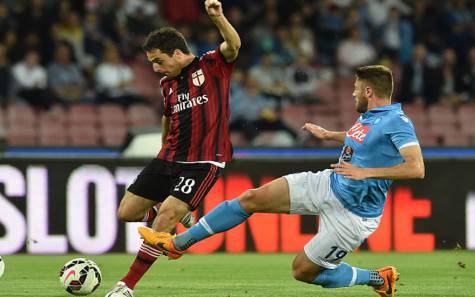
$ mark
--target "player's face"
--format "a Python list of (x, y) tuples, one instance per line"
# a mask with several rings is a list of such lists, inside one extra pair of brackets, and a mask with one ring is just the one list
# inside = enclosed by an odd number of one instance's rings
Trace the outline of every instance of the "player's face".
[(362, 113), (366, 112), (368, 109), (368, 98), (365, 93), (366, 86), (365, 86), (363, 82), (357, 79), (356, 80), (354, 86), (354, 90), (353, 95), (355, 99), (356, 107), (357, 112)]
[(177, 52), (176, 49), (172, 56), (170, 56), (167, 54), (163, 53), (158, 49), (146, 52), (147, 58), (152, 64), (153, 71), (169, 77), (175, 77), (180, 73), (181, 69), (178, 62), (177, 57)]

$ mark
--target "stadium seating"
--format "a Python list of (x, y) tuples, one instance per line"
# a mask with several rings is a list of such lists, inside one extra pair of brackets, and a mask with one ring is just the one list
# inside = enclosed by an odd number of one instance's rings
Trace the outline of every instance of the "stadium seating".
[(32, 125), (32, 126), (36, 125), (37, 119), (36, 113), (30, 106), (21, 104), (13, 104), (8, 106), (6, 111), (7, 123), (8, 126), (28, 126)]
[(100, 127), (100, 133), (103, 145), (117, 147), (122, 145), (124, 141), (127, 134), (127, 127), (125, 123), (107, 123), (109, 124), (105, 124)]
[(39, 145), (48, 146), (66, 146), (68, 143), (66, 124), (67, 119), (65, 111), (62, 107), (58, 105), (51, 108), (51, 110), (47, 112), (42, 112), (39, 116), (38, 134), (39, 138)]
[(316, 90), (315, 96), (319, 101), (324, 102), (330, 104), (334, 104), (337, 99), (335, 90), (334, 81), (332, 80), (321, 80), (318, 85), (317, 92)]
[(242, 146), (244, 147), (249, 146), (249, 143), (246, 138), (244, 134), (240, 132), (236, 132), (232, 131), (234, 132), (230, 132), (230, 137), (232, 145), (237, 147)]
[(135, 77), (134, 81), (134, 85), (140, 95), (152, 100), (160, 96), (159, 77), (153, 72), (150, 62), (146, 61), (146, 56), (140, 53), (129, 65)]
[[(11, 104), (4, 109), (0, 109), (0, 136), (6, 139), (8, 145), (13, 146), (90, 146), (103, 145), (115, 147), (122, 145), (129, 128), (151, 126), (160, 124), (159, 116), (154, 107), (144, 104), (134, 104), (125, 110), (121, 105), (111, 103), (102, 105), (78, 104), (72, 105), (67, 111), (62, 105), (55, 105), (47, 111), (36, 111), (27, 105), (19, 104)], [(404, 111), (412, 120), (416, 128), (416, 132), (423, 146), (469, 146), (475, 144), (475, 105), (469, 104), (463, 105), (455, 112), (451, 107), (441, 104), (435, 104), (427, 108), (414, 104), (404, 104)], [(343, 130), (348, 129), (352, 126), (359, 116), (355, 109), (354, 103), (341, 101), (335, 96), (336, 104), (285, 105), (281, 112), (282, 121), (298, 132), (305, 122), (311, 122), (330, 130)], [(277, 144), (282, 141), (275, 132), (267, 132), (252, 143), (259, 146), (266, 146), (266, 142)], [(241, 133), (234, 131), (231, 135), (233, 146), (247, 146), (251, 145)], [(323, 141), (320, 146), (333, 147), (338, 144)]]
[(151, 106), (143, 104), (134, 104), (128, 107), (127, 114), (129, 122), (131, 127), (139, 127), (155, 125), (159, 124), (158, 116), (155, 111)]
[(7, 127), (6, 139), (7, 145), (12, 146), (33, 146), (37, 144), (37, 132), (33, 125), (21, 125), (19, 126), (11, 125)]
[(68, 116), (70, 125), (71, 124), (75, 124), (80, 125), (78, 124), (95, 125), (98, 121), (97, 117), (97, 113), (96, 106), (91, 104), (74, 104), (76, 105), (72, 105), (69, 109)]
[(311, 118), (311, 122), (316, 124), (328, 130), (337, 131), (342, 131), (342, 129), (340, 119), (338, 116), (332, 115), (318, 114), (314, 114)]
[(281, 114), (282, 119), (285, 124), (297, 131), (307, 122), (311, 120), (311, 114), (308, 107), (303, 105), (289, 105), (284, 107), (283, 108)]
[(99, 138), (100, 140), (99, 130), (93, 125), (88, 123), (80, 125), (76, 124), (71, 124), (68, 129), (69, 143), (74, 146), (98, 146), (100, 143)]
[(462, 105), (459, 110), (457, 114), (461, 132), (465, 135), (468, 140), (468, 144), (473, 146), (474, 144), (475, 146), (475, 105)]
[(404, 104), (403, 106), (403, 110), (406, 115), (410, 118), (414, 125), (417, 131), (418, 130), (427, 129), (428, 120), (428, 116), (426, 111), (424, 107), (422, 105), (410, 104)]
[(128, 120), (125, 112), (121, 105), (115, 104), (103, 104), (98, 106), (97, 110), (98, 120), (100, 125), (109, 125), (111, 124), (126, 125)]
[(254, 146), (261, 147), (265, 146), (276, 147), (291, 147), (294, 145), (294, 141), (289, 133), (285, 131), (263, 131), (253, 139), (252, 144)]
[(9, 146), (32, 146), (37, 144), (37, 136), (35, 127), (37, 123), (37, 117), (35, 112), (32, 108), (27, 105), (17, 104), (12, 104), (7, 107), (6, 112), (6, 141)]

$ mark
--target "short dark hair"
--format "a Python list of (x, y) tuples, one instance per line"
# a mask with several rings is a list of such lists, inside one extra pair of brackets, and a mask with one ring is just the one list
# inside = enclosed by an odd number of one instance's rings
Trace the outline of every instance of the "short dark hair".
[(356, 77), (361, 80), (365, 81), (367, 83), (373, 88), (375, 93), (378, 97), (387, 98), (391, 98), (393, 91), (394, 86), (393, 83), (393, 78), (392, 71), (388, 67), (381, 65), (371, 65), (369, 66), (358, 67), (356, 70)]
[(177, 49), (181, 50), (183, 53), (188, 54), (190, 53), (187, 43), (183, 35), (179, 31), (172, 27), (162, 27), (162, 28), (152, 31), (147, 37), (145, 41), (142, 45), (142, 49), (147, 52), (152, 51), (158, 49), (162, 52), (171, 56), (176, 48)]

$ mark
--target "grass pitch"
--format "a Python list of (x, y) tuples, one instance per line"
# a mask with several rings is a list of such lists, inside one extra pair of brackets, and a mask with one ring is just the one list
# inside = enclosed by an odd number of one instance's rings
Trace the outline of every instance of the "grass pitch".
[[(206, 297), (211, 296), (228, 297), (283, 296), (287, 297), (320, 296), (375, 296), (368, 286), (337, 289), (326, 289), (294, 281), (291, 275), (291, 264), (294, 254), (254, 254), (239, 254), (185, 255), (181, 260), (169, 261), (164, 258), (157, 261), (136, 288), (135, 293), (136, 297), (153, 297), (157, 296), (178, 297)], [(401, 274), (396, 296), (439, 296), (443, 297), (462, 296), (475, 296), (475, 252), (459, 251), (443, 251), (445, 252), (403, 254), (399, 253), (373, 253), (363, 252), (350, 255), (344, 260), (352, 265), (364, 268), (376, 268), (390, 264), (397, 266)], [(0, 280), (0, 296), (10, 297), (25, 296), (43, 297), (54, 296), (71, 296), (61, 288), (58, 275), (59, 270), (65, 262), (81, 255), (53, 256), (12, 255), (3, 257), (6, 264), (5, 274)], [(125, 254), (110, 254), (98, 256), (85, 256), (97, 262), (103, 273), (103, 283), (91, 296), (104, 296), (126, 272), (135, 255)]]

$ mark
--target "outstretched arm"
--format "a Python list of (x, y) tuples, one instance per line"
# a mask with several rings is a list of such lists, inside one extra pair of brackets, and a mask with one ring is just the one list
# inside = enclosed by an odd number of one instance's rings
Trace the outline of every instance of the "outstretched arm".
[(424, 163), (420, 147), (419, 145), (413, 145), (400, 149), (400, 153), (404, 160), (404, 162), (395, 166), (379, 168), (364, 168), (358, 167), (346, 162), (341, 161), (337, 164), (332, 164), (331, 166), (337, 174), (341, 174), (347, 178), (356, 180), (360, 180), (368, 178), (385, 179), (390, 179), (394, 180), (401, 179), (410, 179), (417, 178), (422, 179), (425, 175)]
[(347, 131), (329, 131), (317, 125), (310, 123), (306, 123), (302, 128), (302, 130), (310, 132), (312, 135), (318, 139), (323, 140), (329, 140), (338, 141), (336, 142), (344, 143), (346, 132)]
[(220, 33), (224, 40), (220, 45), (220, 51), (228, 63), (232, 62), (237, 58), (239, 49), (241, 45), (241, 41), (239, 36), (237, 32), (224, 15), (222, 8), (222, 4), (217, 0), (205, 0), (205, 7), (208, 14), (211, 19), (217, 27), (219, 29)]

